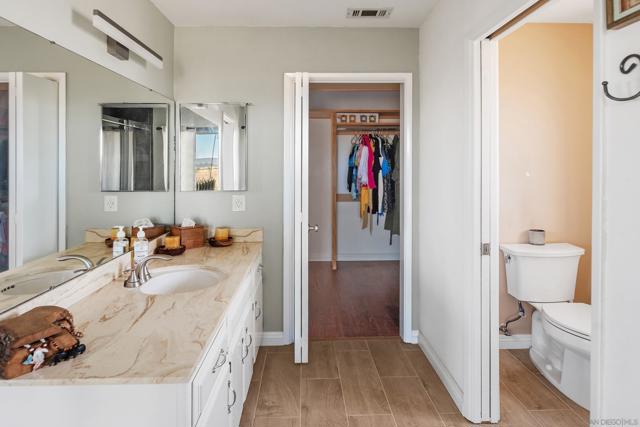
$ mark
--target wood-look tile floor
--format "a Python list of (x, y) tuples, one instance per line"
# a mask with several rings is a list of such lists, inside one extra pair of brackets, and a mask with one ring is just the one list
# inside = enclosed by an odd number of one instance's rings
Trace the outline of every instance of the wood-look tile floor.
[(400, 270), (398, 261), (358, 261), (356, 262), (339, 262), (337, 271), (332, 271), (330, 262), (309, 262), (309, 334), (311, 338), (362, 337), (399, 336), (399, 284)]
[[(254, 376), (241, 419), (241, 427), (465, 427), (474, 425), (462, 417), (431, 365), (417, 346), (402, 343), (397, 337), (347, 340), (311, 341), (308, 365), (294, 365), (291, 346), (261, 348), (254, 369)], [(565, 397), (539, 374), (529, 359), (527, 350), (503, 350), (500, 355), (501, 391), (501, 421), (499, 427), (582, 427), (588, 425), (589, 413)]]

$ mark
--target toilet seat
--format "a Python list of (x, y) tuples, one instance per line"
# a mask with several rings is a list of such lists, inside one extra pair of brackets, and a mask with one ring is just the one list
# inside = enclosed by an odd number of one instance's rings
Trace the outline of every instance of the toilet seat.
[(588, 341), (590, 341), (591, 329), (591, 305), (580, 303), (556, 303), (543, 305), (542, 313), (546, 322), (555, 327), (578, 338)]

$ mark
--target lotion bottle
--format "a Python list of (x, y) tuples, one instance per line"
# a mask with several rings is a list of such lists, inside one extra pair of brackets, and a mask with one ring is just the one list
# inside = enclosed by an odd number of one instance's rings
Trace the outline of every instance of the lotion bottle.
[(116, 240), (113, 241), (113, 245), (112, 256), (115, 257), (123, 254), (126, 252), (129, 245), (129, 242), (124, 231), (124, 226), (117, 226), (118, 230), (119, 229), (116, 235)]
[(134, 245), (134, 265), (138, 265), (140, 261), (149, 255), (149, 242), (145, 235), (144, 226), (140, 226), (137, 235)]

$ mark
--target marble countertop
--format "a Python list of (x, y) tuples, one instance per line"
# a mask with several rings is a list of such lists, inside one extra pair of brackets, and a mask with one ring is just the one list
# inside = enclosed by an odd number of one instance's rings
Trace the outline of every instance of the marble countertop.
[[(62, 255), (75, 254), (84, 255), (93, 261), (95, 265), (101, 260), (105, 258), (110, 260), (112, 257), (112, 249), (108, 247), (102, 242), (87, 242), (59, 253), (55, 253), (29, 262), (19, 267), (0, 273), (0, 289), (17, 282), (27, 280), (36, 275), (47, 272), (70, 271), (74, 271), (84, 267), (80, 261), (71, 260), (63, 262), (57, 261), (57, 258)], [(39, 294), (40, 293), (26, 293), (22, 294), (12, 295), (0, 294), (0, 312), (11, 308)], [(84, 273), (78, 272), (78, 276)]]
[(81, 340), (87, 347), (86, 353), (74, 359), (10, 380), (0, 380), (0, 386), (13, 386), (43, 384), (104, 384), (187, 383), (204, 355), (204, 349), (210, 345), (231, 301), (240, 285), (256, 263), (261, 259), (262, 243), (237, 243), (227, 248), (216, 248), (206, 247), (189, 250), (168, 262), (156, 261), (148, 263), (151, 271), (173, 265), (201, 265), (221, 271), (226, 276), (217, 286), (198, 291), (167, 295), (146, 295), (136, 289), (123, 288), (124, 277), (111, 282), (69, 308), (75, 319), (77, 329), (83, 332), (85, 336)]

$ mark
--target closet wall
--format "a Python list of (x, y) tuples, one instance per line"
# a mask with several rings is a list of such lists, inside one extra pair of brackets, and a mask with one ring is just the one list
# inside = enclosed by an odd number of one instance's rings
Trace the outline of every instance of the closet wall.
[[(332, 217), (332, 124), (330, 118), (314, 118), (313, 113), (309, 126), (309, 157), (310, 161), (309, 176), (309, 225), (319, 224), (319, 232), (309, 234), (309, 261), (331, 261)], [(384, 229), (384, 216), (380, 217), (379, 224), (375, 220), (371, 232), (369, 228), (362, 230), (359, 212), (359, 202), (355, 201), (337, 202), (337, 260), (343, 261), (400, 260), (399, 236), (394, 236), (390, 246), (390, 232)], [(332, 92), (312, 91), (310, 98), (310, 110), (388, 110), (400, 108), (400, 92)], [(347, 176), (349, 152), (351, 148), (352, 135), (338, 135), (337, 140), (338, 145), (337, 158), (337, 193), (347, 193)]]

